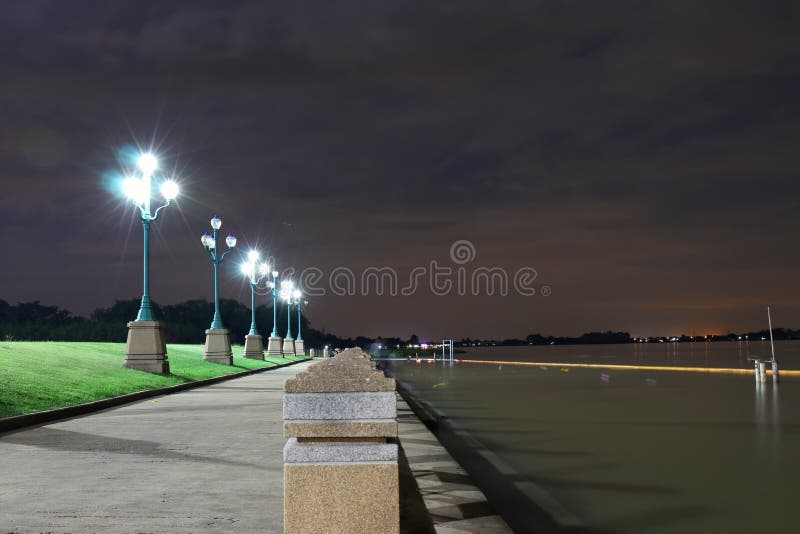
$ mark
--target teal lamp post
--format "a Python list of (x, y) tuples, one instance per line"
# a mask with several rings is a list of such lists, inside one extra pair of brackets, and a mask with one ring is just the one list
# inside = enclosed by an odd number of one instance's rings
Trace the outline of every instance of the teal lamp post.
[(237, 240), (233, 234), (229, 234), (225, 241), (228, 248), (224, 253), (220, 253), (219, 246), (219, 231), (223, 222), (215, 215), (210, 221), (212, 229), (212, 235), (205, 233), (201, 238), (201, 242), (212, 260), (214, 277), (214, 316), (210, 327), (206, 332), (206, 338), (204, 360), (229, 365), (233, 364), (228, 330), (224, 328), (220, 315), (219, 292), (219, 265), (223, 263), (225, 256), (235, 248)]
[(283, 341), (283, 356), (295, 355), (295, 342), (292, 336), (291, 325), (291, 310), (294, 288), (293, 283), (289, 280), (283, 280), (281, 284), (280, 298), (286, 302), (287, 310), (287, 334)]
[(302, 325), (302, 312), (308, 304), (308, 301), (302, 299), (302, 292), (299, 290), (295, 290), (293, 296), (296, 303), (297, 309), (298, 330), (297, 337), (295, 341), (295, 350), (297, 355), (305, 355), (305, 349), (301, 331)]
[(123, 182), (123, 190), (128, 198), (137, 206), (143, 226), (143, 291), (139, 310), (136, 319), (128, 323), (128, 334), (124, 365), (126, 367), (157, 373), (168, 374), (169, 370), (163, 333), (164, 324), (156, 321), (153, 315), (150, 298), (149, 262), (150, 258), (150, 225), (157, 220), (161, 210), (170, 205), (179, 193), (179, 186), (170, 179), (161, 181), (160, 191), (165, 203), (154, 211), (151, 210), (151, 201), (153, 181), (153, 175), (158, 168), (158, 159), (150, 153), (143, 153), (137, 159), (136, 166), (140, 173), (139, 177), (127, 177)]
[(245, 339), (244, 356), (246, 358), (264, 360), (262, 336), (258, 334), (256, 320), (256, 289), (261, 280), (270, 273), (269, 265), (263, 262), (258, 264), (259, 256), (258, 251), (249, 251), (247, 261), (242, 264), (241, 268), (242, 272), (248, 279), (251, 289), (251, 325), (250, 330)]
[(277, 324), (277, 311), (279, 291), (278, 286), (278, 271), (271, 271), (272, 279), (266, 283), (271, 291), (273, 302), (273, 328), (268, 342), (267, 353), (270, 356), (274, 356), (279, 357), (283, 355), (282, 345), (283, 339), (278, 335)]

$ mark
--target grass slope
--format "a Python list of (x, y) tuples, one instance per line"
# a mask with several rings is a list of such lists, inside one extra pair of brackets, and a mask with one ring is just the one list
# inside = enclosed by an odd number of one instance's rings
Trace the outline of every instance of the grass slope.
[(168, 345), (167, 351), (171, 370), (171, 375), (159, 375), (123, 368), (125, 344), (92, 342), (0, 342), (0, 418), (78, 404), (138, 391), (168, 386), (260, 368), (268, 368), (283, 363), (305, 359), (305, 357), (267, 358), (263, 361), (242, 358), (243, 347), (234, 347), (234, 366), (228, 366), (203, 361), (203, 345)]

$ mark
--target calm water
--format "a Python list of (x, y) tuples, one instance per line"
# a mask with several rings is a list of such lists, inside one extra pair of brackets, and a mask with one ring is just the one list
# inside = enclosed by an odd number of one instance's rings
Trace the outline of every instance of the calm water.
[[(756, 385), (752, 376), (652, 371), (614, 371), (575, 368), (565, 369), (491, 364), (385, 362), (396, 378), (440, 415), (447, 416), (512, 469), (508, 479), (515, 484), (531, 480), (595, 532), (799, 532), (792, 511), (800, 469), (800, 378), (784, 378), (777, 387), (771, 383)], [(529, 361), (573, 361), (589, 363), (632, 363), (750, 367), (738, 343), (675, 345), (538, 347), (471, 349), (462, 358)], [(800, 342), (780, 342), (775, 345), (782, 368), (799, 368)], [(750, 354), (768, 355), (768, 344), (749, 342)]]
[[(634, 343), (622, 345), (569, 345), (475, 348), (467, 348), (465, 354), (457, 354), (457, 358), (526, 361), (581, 363), (630, 364), (649, 365), (730, 367), (735, 368), (752, 368), (752, 363), (747, 358), (756, 356), (769, 359), (771, 355), (769, 341), (760, 341), (677, 343)], [(775, 341), (776, 356), (783, 369), (800, 369), (800, 341)]]

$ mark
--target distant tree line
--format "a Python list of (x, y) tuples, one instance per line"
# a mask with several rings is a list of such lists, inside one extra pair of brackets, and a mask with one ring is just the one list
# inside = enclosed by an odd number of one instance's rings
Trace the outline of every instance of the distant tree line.
[(535, 345), (546, 345), (557, 344), (561, 345), (588, 344), (614, 344), (629, 343), (633, 341), (628, 332), (615, 332), (609, 331), (607, 332), (595, 332), (585, 333), (577, 337), (555, 336), (546, 336), (539, 334), (530, 334), (524, 339), (519, 339), (515, 338), (498, 340), (492, 339), (475, 339), (465, 338), (454, 344), (464, 346), (512, 346)]
[[(140, 299), (117, 300), (109, 307), (96, 309), (87, 317), (73, 315), (70, 311), (56, 306), (43, 305), (39, 301), (25, 302), (11, 305), (0, 298), (0, 341), (90, 341), (125, 342), (127, 337), (127, 323), (136, 317), (140, 304)], [(194, 344), (203, 343), (213, 315), (213, 303), (199, 299), (163, 306), (151, 301), (155, 317), (166, 324), (166, 343)], [(408, 341), (397, 337), (375, 338), (360, 336), (353, 338), (344, 338), (313, 328), (306, 317), (302, 316), (302, 334), (307, 348), (328, 346), (339, 348), (357, 346), (370, 349), (376, 345), (387, 346), (418, 344), (420, 339), (414, 334)], [(224, 325), (231, 333), (231, 342), (241, 344), (250, 328), (251, 313), (248, 307), (233, 299), (220, 299), (220, 306)], [(272, 332), (273, 310), (271, 305), (261, 305), (256, 308), (256, 319), (259, 333), (266, 338)], [(278, 333), (285, 336), (287, 323), (286, 306), (279, 306), (277, 315)], [(292, 332), (297, 336), (297, 321), (296, 310), (292, 310)]]
[[(738, 341), (769, 339), (769, 331), (765, 329), (752, 332), (694, 336), (687, 335), (673, 336), (632, 337), (626, 332), (589, 332), (577, 337), (568, 337), (546, 336), (539, 334), (530, 334), (524, 339), (475, 339), (465, 338), (455, 344), (463, 347), (476, 346), (512, 346), (535, 345), (616, 344), (643, 342), (653, 343), (664, 342), (705, 342)], [(774, 328), (772, 337), (776, 340), (800, 340), (800, 329)]]
[[(682, 334), (679, 336), (661, 336), (642, 338), (633, 338), (633, 342), (704, 342), (768, 340), (771, 334), (767, 328), (763, 330), (740, 333), (734, 333), (707, 335), (698, 335), (700, 336)], [(795, 330), (786, 328), (773, 328), (773, 339), (778, 340), (796, 340), (800, 339), (800, 329)]]
[[(127, 335), (127, 323), (137, 316), (140, 299), (116, 300), (110, 307), (95, 309), (88, 318), (74, 315), (67, 310), (56, 306), (41, 305), (39, 301), (19, 303), (13, 306), (0, 299), (0, 340), (55, 341), (94, 341), (125, 342)], [(204, 342), (205, 334), (213, 316), (213, 303), (199, 299), (163, 306), (151, 302), (155, 316), (166, 323), (166, 342), (195, 344)], [(243, 343), (245, 336), (250, 329), (251, 315), (250, 309), (238, 301), (231, 299), (221, 299), (220, 306), (225, 327), (230, 330), (232, 343)], [(350, 346), (355, 340), (343, 339), (312, 328), (307, 318), (302, 316), (302, 335), (308, 347), (318, 347), (328, 344), (334, 346)], [(272, 330), (273, 314), (272, 306), (262, 306), (256, 308), (256, 318), (260, 335), (268, 337)], [(285, 336), (287, 322), (285, 306), (278, 306), (278, 332)], [(297, 322), (296, 311), (292, 310), (292, 331), (297, 336)]]
[[(0, 340), (55, 341), (94, 341), (125, 342), (127, 335), (127, 323), (136, 317), (140, 303), (139, 299), (117, 300), (109, 307), (96, 309), (87, 317), (76, 316), (61, 307), (43, 305), (38, 301), (20, 303), (12, 305), (0, 299)], [(633, 338), (626, 332), (589, 332), (577, 337), (549, 336), (530, 334), (524, 339), (477, 339), (465, 338), (453, 344), (457, 346), (500, 346), (590, 344), (617, 344), (643, 341), (652, 342), (685, 342), (754, 340), (769, 339), (768, 329), (754, 332), (708, 336), (688, 336)], [(213, 315), (213, 303), (199, 299), (163, 306), (152, 303), (155, 315), (167, 325), (166, 335), (167, 343), (202, 344)], [(340, 348), (354, 346), (375, 349), (379, 347), (386, 349), (410, 347), (421, 344), (419, 337), (413, 333), (408, 339), (397, 337), (364, 337), (344, 338), (313, 328), (307, 318), (302, 316), (302, 333), (307, 347), (321, 347), (327, 345)], [(221, 311), (225, 327), (230, 330), (232, 343), (242, 343), (250, 327), (251, 315), (248, 307), (233, 299), (220, 299)], [(271, 305), (261, 305), (256, 308), (257, 327), (262, 336), (267, 337), (271, 334), (273, 313)], [(772, 333), (776, 340), (800, 339), (800, 329), (775, 328)], [(286, 335), (286, 306), (278, 306), (278, 330), (280, 335)], [(296, 311), (292, 311), (292, 333), (297, 334)]]

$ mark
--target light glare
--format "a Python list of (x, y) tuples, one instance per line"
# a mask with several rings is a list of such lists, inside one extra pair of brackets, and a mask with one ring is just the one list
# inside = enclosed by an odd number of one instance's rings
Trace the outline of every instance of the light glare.
[(147, 196), (143, 182), (140, 180), (132, 178), (126, 178), (123, 182), (123, 190), (128, 198), (129, 198), (138, 204), (143, 204)]
[(158, 167), (158, 163), (157, 159), (153, 154), (149, 153), (144, 153), (139, 156), (137, 161), (137, 165), (143, 173), (149, 175), (153, 173)]
[(179, 187), (177, 183), (171, 180), (170, 181), (164, 182), (161, 187), (161, 191), (162, 195), (165, 199), (169, 201), (174, 200), (178, 196), (179, 192)]

